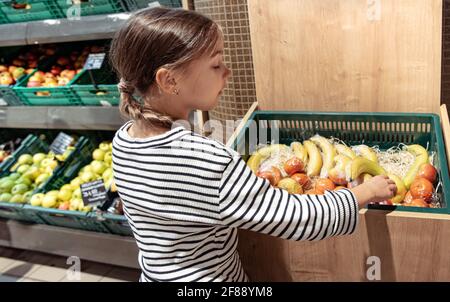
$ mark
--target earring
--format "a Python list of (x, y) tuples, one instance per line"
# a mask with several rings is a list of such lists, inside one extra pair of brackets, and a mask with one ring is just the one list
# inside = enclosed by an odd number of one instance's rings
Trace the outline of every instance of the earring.
[(173, 92), (174, 92), (175, 95), (178, 95), (179, 93), (178, 89), (175, 88)]

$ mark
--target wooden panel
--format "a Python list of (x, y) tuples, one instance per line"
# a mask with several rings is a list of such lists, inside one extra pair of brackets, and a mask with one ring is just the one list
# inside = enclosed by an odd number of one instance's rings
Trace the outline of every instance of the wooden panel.
[(257, 98), (261, 109), (289, 110), (350, 111), (439, 112), (440, 96), (442, 0), (419, 1), (415, 0), (372, 0), (368, 1), (354, 0), (279, 0), (275, 1), (253, 0), (248, 2), (254, 65), (256, 80)]
[(390, 213), (379, 211), (371, 211), (361, 210), (360, 215), (361, 220), (356, 232), (350, 236), (343, 236), (316, 242), (299, 242), (282, 240), (259, 234), (241, 231), (240, 254), (246, 270), (252, 281), (368, 281), (366, 274), (368, 268), (367, 259), (371, 256), (377, 256), (380, 260), (381, 281), (450, 281), (450, 216), (412, 213)]

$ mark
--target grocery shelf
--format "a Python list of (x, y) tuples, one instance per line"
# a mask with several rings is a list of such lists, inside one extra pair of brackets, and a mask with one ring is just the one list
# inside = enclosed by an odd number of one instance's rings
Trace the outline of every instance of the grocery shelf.
[(138, 256), (138, 249), (135, 241), (133, 237), (125, 237), (114, 235), (56, 227), (45, 225), (21, 223), (13, 220), (6, 220), (0, 219), (0, 246), (36, 251), (63, 256), (76, 256), (82, 259), (97, 262), (127, 267), (134, 268), (139, 268), (137, 260)]
[(104, 39), (112, 38), (114, 34), (124, 23), (130, 17), (131, 13), (116, 13), (118, 14), (95, 15), (82, 17), (78, 20), (62, 19), (35, 21), (24, 23), (17, 23), (0, 25), (0, 45), (5, 46), (10, 46), (30, 44), (58, 43), (63, 42)]
[(55, 129), (102, 130), (117, 130), (124, 122), (119, 113), (118, 107), (102, 107), (98, 106), (86, 107), (82, 106), (76, 107), (63, 106), (59, 107), (45, 106), (9, 106), (0, 108), (0, 128), (25, 128), (32, 129), (36, 128)]

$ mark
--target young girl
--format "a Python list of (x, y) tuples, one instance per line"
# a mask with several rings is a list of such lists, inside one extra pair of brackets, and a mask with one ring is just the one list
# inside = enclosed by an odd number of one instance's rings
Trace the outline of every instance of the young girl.
[(171, 127), (175, 120), (188, 120), (189, 113), (194, 109), (210, 110), (215, 106), (231, 72), (222, 62), (223, 50), (222, 34), (218, 25), (208, 18), (193, 11), (154, 8), (137, 12), (116, 35), (111, 46), (111, 61), (120, 76), (121, 112), (132, 120), (118, 130), (113, 143), (113, 167), (119, 194), (123, 201), (125, 214), (133, 231), (139, 250), (139, 261), (142, 272), (140, 281), (247, 281), (237, 250), (237, 228), (245, 229), (291, 240), (321, 240), (327, 237), (354, 233), (358, 220), (358, 209), (371, 201), (380, 201), (393, 197), (396, 190), (394, 182), (385, 177), (380, 176), (350, 190), (328, 191), (323, 195), (291, 195), (286, 191), (272, 187), (269, 182), (254, 175), (238, 153), (220, 143), (198, 135), (179, 126)]

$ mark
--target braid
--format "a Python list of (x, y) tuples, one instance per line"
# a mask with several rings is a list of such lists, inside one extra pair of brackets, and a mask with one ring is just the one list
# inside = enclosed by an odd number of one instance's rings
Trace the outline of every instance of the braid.
[(140, 103), (139, 99), (134, 96), (136, 90), (134, 86), (130, 83), (121, 78), (118, 87), (120, 94), (121, 100), (119, 109), (121, 114), (134, 120), (143, 120), (153, 124), (169, 127), (173, 124), (173, 119), (169, 116), (160, 113), (154, 110), (143, 100)]

